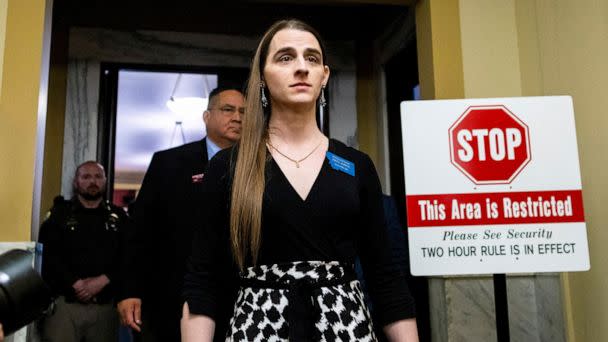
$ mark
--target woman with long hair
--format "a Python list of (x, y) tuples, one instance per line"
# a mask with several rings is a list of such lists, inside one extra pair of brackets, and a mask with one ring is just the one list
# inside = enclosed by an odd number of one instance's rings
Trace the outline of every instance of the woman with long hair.
[[(241, 140), (234, 148), (222, 151), (211, 161), (203, 182), (205, 227), (196, 238), (184, 285), (185, 302), (182, 323), (183, 341), (209, 341), (213, 339), (233, 341), (376, 341), (370, 316), (352, 266), (356, 256), (360, 257), (378, 317), (390, 341), (417, 341), (414, 305), (403, 274), (393, 267), (383, 219), (382, 194), (377, 174), (371, 161), (366, 155), (324, 135), (316, 125), (316, 109), (326, 103), (324, 92), (330, 73), (323, 44), (315, 29), (298, 20), (281, 20), (271, 26), (261, 39), (252, 62)], [(225, 316), (231, 316), (227, 327), (221, 326)]]

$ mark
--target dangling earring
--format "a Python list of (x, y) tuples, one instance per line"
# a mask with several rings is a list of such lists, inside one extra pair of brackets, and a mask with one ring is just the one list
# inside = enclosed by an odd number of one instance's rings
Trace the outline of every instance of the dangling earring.
[(320, 97), (319, 103), (321, 107), (325, 107), (327, 103), (325, 97), (324, 91), (325, 87), (323, 84), (321, 92)]
[(265, 108), (268, 106), (268, 101), (265, 95), (265, 93), (264, 88), (265, 90), (264, 83), (262, 82), (260, 82), (261, 101), (262, 106)]

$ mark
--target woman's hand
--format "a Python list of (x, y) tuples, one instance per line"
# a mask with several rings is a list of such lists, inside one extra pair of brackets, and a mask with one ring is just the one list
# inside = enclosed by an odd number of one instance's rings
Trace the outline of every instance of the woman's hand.
[(413, 318), (398, 321), (385, 326), (383, 329), (389, 341), (396, 342), (417, 342), (419, 341), (417, 329), (416, 320)]
[(190, 314), (188, 303), (186, 302), (183, 307), (183, 313), (181, 321), (181, 330), (182, 342), (209, 342), (213, 341), (215, 327), (215, 323), (213, 319), (207, 316)]

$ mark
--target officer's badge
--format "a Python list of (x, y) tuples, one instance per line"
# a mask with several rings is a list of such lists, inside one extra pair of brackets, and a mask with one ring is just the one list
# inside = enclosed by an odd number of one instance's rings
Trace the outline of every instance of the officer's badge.
[(108, 215), (108, 218), (106, 224), (106, 230), (111, 230), (115, 232), (118, 230), (118, 225), (119, 217), (116, 213), (112, 212)]
[(76, 226), (78, 225), (78, 221), (75, 218), (71, 217), (67, 220), (66, 225), (70, 231), (72, 231), (76, 230)]

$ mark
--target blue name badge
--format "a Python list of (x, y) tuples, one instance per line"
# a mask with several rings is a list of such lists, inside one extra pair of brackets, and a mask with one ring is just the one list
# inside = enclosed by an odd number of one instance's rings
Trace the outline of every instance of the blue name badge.
[(343, 172), (352, 176), (355, 176), (355, 164), (352, 162), (336, 155), (328, 151), (326, 154), (326, 156), (328, 159), (331, 167), (336, 170)]

